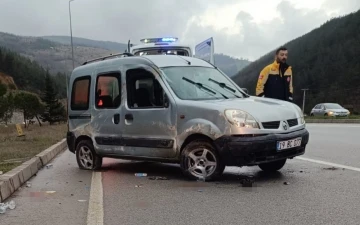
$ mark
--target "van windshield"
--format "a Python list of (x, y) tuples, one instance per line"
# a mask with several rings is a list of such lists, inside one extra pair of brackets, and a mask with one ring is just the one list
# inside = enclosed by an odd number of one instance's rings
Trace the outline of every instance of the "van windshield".
[(163, 73), (165, 74), (165, 78), (175, 93), (180, 99), (187, 100), (205, 100), (218, 99), (239, 98), (243, 98), (244, 96), (240, 91), (238, 87), (233, 85), (226, 76), (219, 72), (218, 70), (213, 68), (189, 66), (190, 67), (170, 67), (162, 68)]

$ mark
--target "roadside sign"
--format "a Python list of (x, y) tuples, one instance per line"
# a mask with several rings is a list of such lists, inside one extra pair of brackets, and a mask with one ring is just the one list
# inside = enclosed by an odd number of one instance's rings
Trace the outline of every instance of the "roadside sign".
[(18, 137), (21, 137), (26, 135), (24, 134), (20, 124), (16, 124), (16, 128), (18, 133)]
[(214, 41), (212, 37), (200, 43), (195, 46), (195, 57), (198, 58), (202, 59), (214, 65), (215, 64), (214, 57)]

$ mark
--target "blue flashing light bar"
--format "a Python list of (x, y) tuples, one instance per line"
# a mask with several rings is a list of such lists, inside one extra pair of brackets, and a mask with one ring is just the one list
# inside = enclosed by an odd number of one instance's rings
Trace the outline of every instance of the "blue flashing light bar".
[(175, 42), (179, 39), (175, 37), (164, 37), (162, 38), (151, 38), (141, 39), (140, 41), (144, 43), (170, 43)]

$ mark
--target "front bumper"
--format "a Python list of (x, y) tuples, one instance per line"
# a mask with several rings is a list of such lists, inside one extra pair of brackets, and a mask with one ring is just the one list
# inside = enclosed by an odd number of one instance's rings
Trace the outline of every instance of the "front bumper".
[[(309, 140), (309, 132), (305, 129), (294, 131), (294, 132), (278, 134), (269, 134), (258, 136), (242, 135), (224, 136), (214, 141), (222, 159), (227, 166), (251, 166), (283, 159), (290, 158), (304, 154), (306, 146)], [(302, 139), (301, 145), (297, 147), (285, 150), (277, 151), (277, 142), (289, 140), (299, 137), (303, 138)]]

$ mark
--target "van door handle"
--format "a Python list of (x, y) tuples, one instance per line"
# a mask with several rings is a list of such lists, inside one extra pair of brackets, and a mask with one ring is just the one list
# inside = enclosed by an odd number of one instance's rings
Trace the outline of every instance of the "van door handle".
[(125, 117), (126, 120), (133, 120), (133, 115), (131, 114), (126, 114)]
[(114, 124), (119, 124), (120, 120), (120, 114), (114, 114), (113, 120)]

